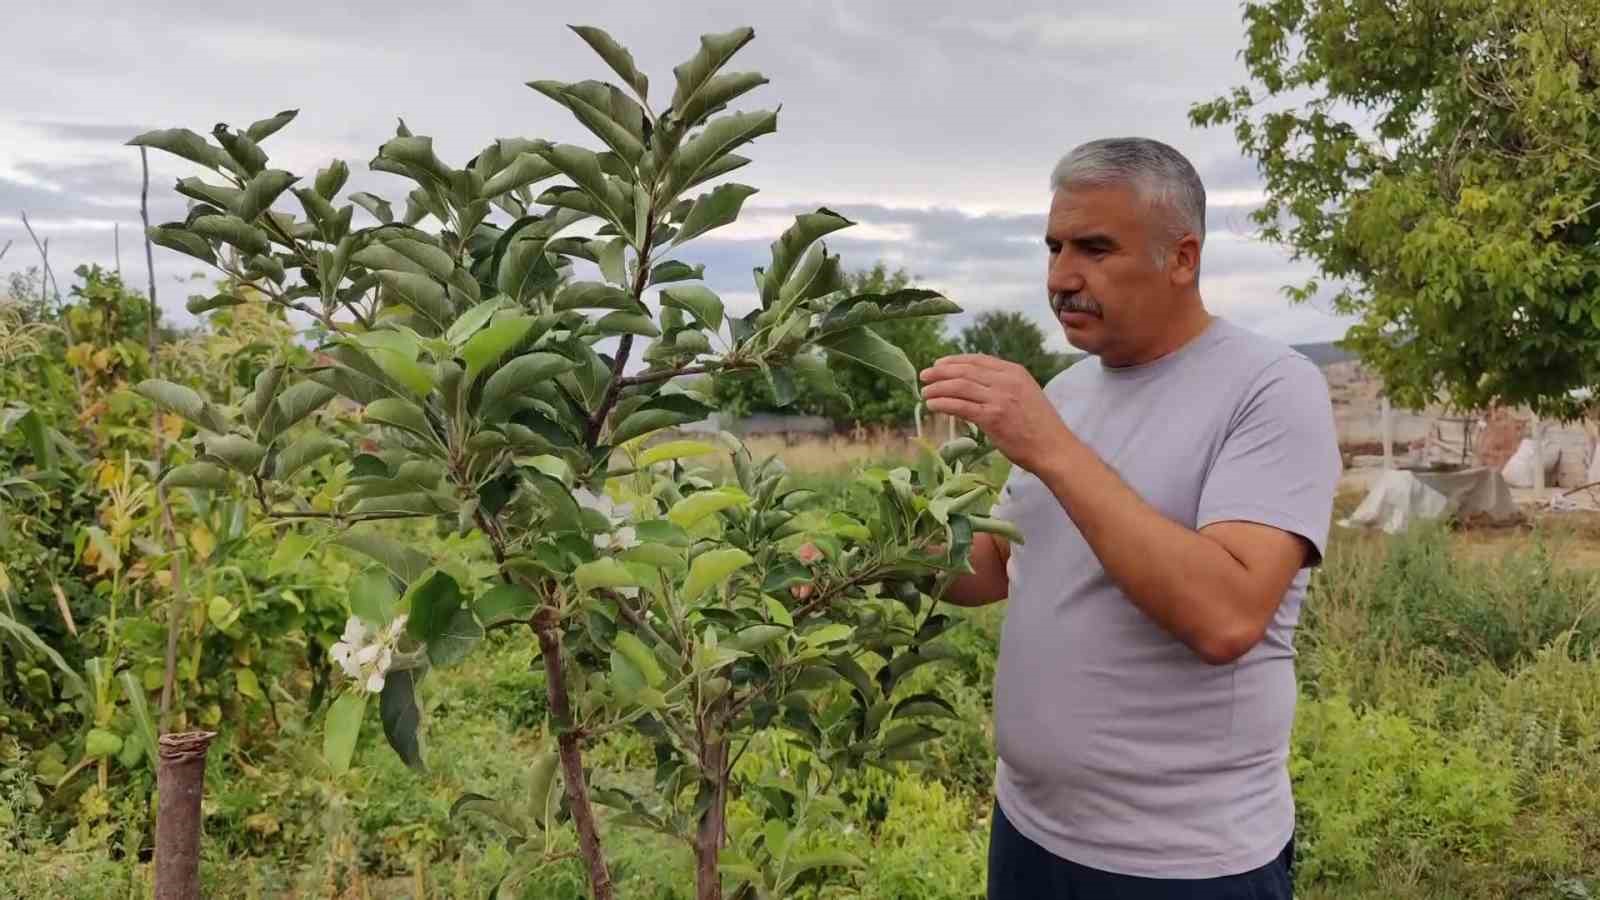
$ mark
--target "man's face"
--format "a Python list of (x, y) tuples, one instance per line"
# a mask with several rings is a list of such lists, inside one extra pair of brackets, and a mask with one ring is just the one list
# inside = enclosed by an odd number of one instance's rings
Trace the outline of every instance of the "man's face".
[(1100, 357), (1107, 365), (1120, 366), (1142, 361), (1142, 354), (1160, 341), (1177, 296), (1189, 278), (1175, 267), (1182, 269), (1183, 255), (1158, 267), (1155, 257), (1160, 234), (1151, 219), (1152, 213), (1131, 187), (1087, 187), (1057, 190), (1053, 198), (1046, 227), (1046, 242), (1049, 253), (1047, 288), (1052, 306), (1072, 346)]

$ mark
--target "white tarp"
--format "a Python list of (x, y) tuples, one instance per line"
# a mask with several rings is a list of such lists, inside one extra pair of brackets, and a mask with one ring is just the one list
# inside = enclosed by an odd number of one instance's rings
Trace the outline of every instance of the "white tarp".
[(1453, 516), (1481, 516), (1498, 523), (1515, 520), (1520, 514), (1511, 496), (1508, 485), (1497, 471), (1485, 467), (1451, 472), (1418, 472), (1399, 470), (1385, 472), (1351, 516), (1338, 523), (1344, 527), (1377, 527), (1390, 534), (1401, 532), (1415, 521)]
[[(1524, 438), (1513, 455), (1501, 469), (1501, 474), (1510, 486), (1522, 488), (1531, 488), (1535, 486), (1537, 473), (1534, 467), (1536, 452), (1533, 439)], [(1556, 474), (1561, 458), (1561, 447), (1547, 440), (1542, 447), (1542, 452), (1536, 455), (1543, 455), (1545, 475), (1544, 484), (1548, 486), (1556, 485)]]

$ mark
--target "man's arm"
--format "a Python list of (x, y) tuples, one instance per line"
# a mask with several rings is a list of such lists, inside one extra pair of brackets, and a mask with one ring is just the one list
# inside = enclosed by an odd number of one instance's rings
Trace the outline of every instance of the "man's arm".
[[(1213, 499), (1202, 503), (1202, 527), (1197, 530), (1173, 522), (1147, 503), (1070, 431), (1025, 369), (990, 357), (967, 355), (944, 359), (923, 373), (928, 409), (961, 417), (979, 426), (1006, 456), (1044, 481), (1089, 544), (1107, 573), (1138, 608), (1208, 662), (1221, 665), (1237, 659), (1259, 642), (1297, 571), (1307, 563), (1311, 544), (1292, 530), (1258, 523), (1264, 509), (1230, 502), (1241, 496), (1268, 496), (1280, 490), (1331, 501), (1333, 471), (1316, 474), (1286, 455), (1285, 435), (1332, 442), (1331, 424), (1306, 403), (1305, 386), (1287, 380), (1277, 384), (1264, 411), (1235, 434), (1206, 487)], [(1309, 517), (1299, 525), (1307, 534), (1317, 524)]]
[(1005, 599), (1009, 592), (1009, 582), (1006, 567), (1010, 552), (1009, 543), (1004, 539), (988, 533), (978, 533), (974, 535), (969, 558), (973, 572), (961, 575), (951, 584), (941, 599), (958, 606), (975, 607), (990, 604)]
[(1076, 525), (1107, 572), (1134, 604), (1208, 663), (1227, 664), (1244, 655), (1261, 640), (1290, 583), (1307, 558), (1307, 545), (1301, 537), (1272, 527), (1246, 522), (1220, 522), (1196, 531), (1173, 522), (1143, 500), (1089, 448), (1074, 436), (1065, 439), (1056, 456), (1037, 473)]

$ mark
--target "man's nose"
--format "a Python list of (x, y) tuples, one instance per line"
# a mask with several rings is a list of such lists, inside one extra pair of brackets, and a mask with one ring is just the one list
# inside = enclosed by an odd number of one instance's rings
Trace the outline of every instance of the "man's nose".
[(1068, 254), (1064, 252), (1057, 255), (1051, 264), (1047, 274), (1047, 289), (1052, 294), (1074, 294), (1084, 289), (1085, 281)]

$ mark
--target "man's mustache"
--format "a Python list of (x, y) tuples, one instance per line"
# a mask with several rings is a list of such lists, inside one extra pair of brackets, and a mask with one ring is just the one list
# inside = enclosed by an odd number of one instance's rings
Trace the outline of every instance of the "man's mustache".
[(1057, 316), (1066, 313), (1079, 313), (1102, 317), (1103, 313), (1102, 306), (1091, 296), (1082, 291), (1070, 294), (1058, 292), (1051, 295), (1050, 300), (1051, 307)]

